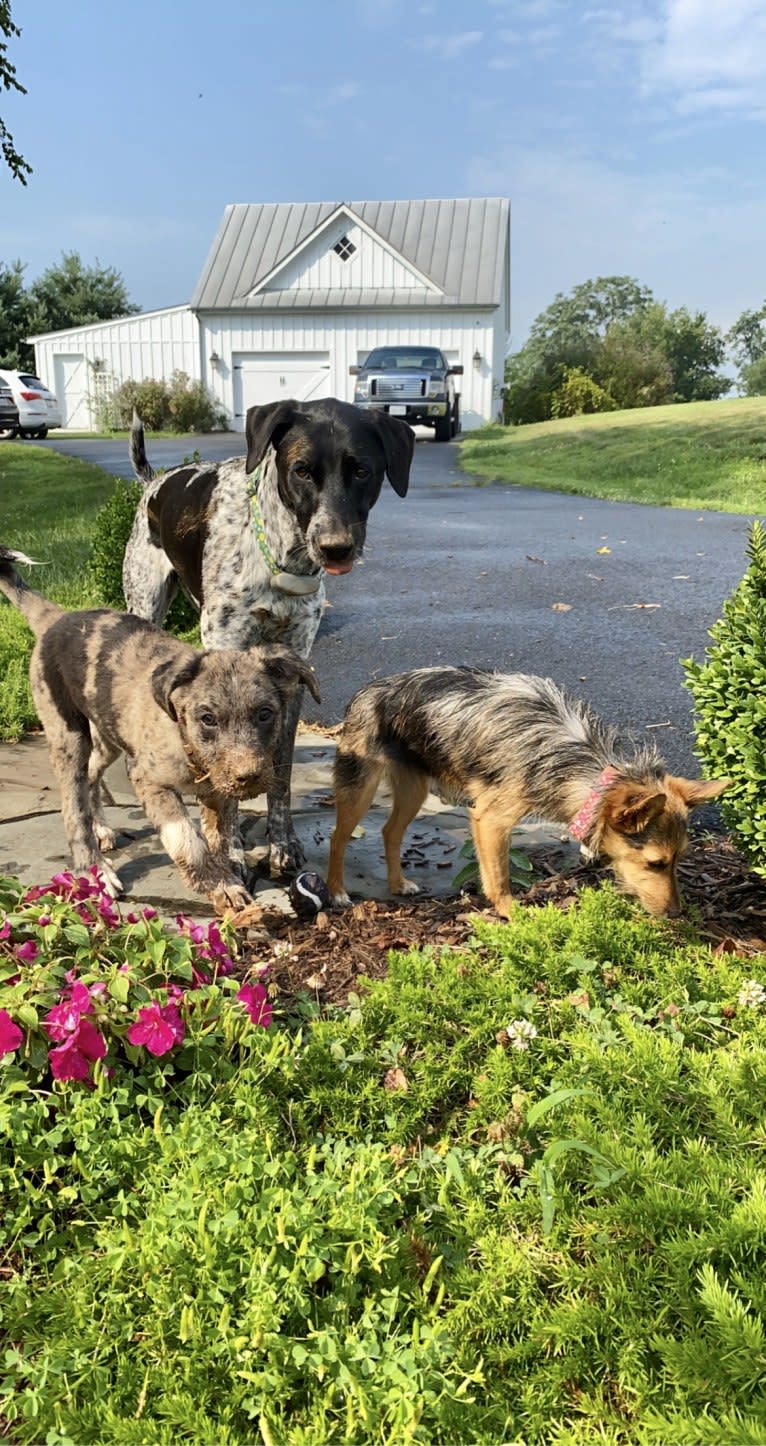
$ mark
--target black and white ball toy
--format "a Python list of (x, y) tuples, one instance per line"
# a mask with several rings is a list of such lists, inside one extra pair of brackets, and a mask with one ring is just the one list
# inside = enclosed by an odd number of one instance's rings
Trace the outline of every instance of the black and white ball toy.
[(305, 871), (296, 876), (289, 886), (288, 895), (291, 904), (297, 916), (303, 919), (311, 919), (328, 906), (330, 901), (328, 888), (324, 880), (317, 872)]

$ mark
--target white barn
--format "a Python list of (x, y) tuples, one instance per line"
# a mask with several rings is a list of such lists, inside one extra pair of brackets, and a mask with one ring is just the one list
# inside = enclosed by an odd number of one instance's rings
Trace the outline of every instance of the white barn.
[(509, 202), (503, 198), (387, 202), (244, 204), (227, 206), (190, 304), (33, 337), (37, 373), (61, 401), (66, 429), (94, 430), (94, 402), (127, 380), (168, 379), (176, 369), (202, 381), (223, 407), (232, 430), (242, 430), (248, 406), (285, 397), (353, 399), (353, 381), (348, 368), (362, 360), (373, 346), (396, 343), (439, 346), (451, 363), (462, 363), (461, 416), (466, 430), (498, 417), (509, 328)]

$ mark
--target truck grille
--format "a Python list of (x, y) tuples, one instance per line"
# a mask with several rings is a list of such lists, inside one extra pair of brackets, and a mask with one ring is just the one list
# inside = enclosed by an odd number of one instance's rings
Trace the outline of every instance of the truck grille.
[(420, 376), (412, 376), (392, 375), (372, 378), (370, 390), (372, 395), (382, 399), (393, 401), (402, 401), (426, 396), (427, 378)]

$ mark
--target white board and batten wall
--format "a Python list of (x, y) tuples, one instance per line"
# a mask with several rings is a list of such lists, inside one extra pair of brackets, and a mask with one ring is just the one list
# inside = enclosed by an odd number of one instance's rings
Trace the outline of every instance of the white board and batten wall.
[(509, 202), (482, 198), (462, 201), (327, 203), (227, 206), (191, 304), (35, 337), (36, 366), (42, 380), (58, 394), (69, 430), (95, 429), (99, 401), (127, 380), (167, 379), (178, 370), (203, 383), (221, 405), (232, 430), (243, 430), (248, 406), (291, 397), (304, 401), (329, 396), (352, 401), (354, 381), (349, 372), (374, 346), (404, 344), (441, 348), (449, 362), (462, 364), (465, 374), (457, 381), (465, 430), (499, 416), (509, 321)]

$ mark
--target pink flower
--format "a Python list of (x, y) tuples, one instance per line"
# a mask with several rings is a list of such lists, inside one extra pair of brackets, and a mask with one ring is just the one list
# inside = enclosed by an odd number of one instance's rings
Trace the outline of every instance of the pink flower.
[(38, 946), (34, 940), (30, 939), (21, 944), (15, 946), (14, 953), (17, 958), (26, 962), (33, 962), (37, 956), (39, 952)]
[(159, 1057), (169, 1052), (175, 1044), (180, 1044), (184, 1039), (185, 1027), (175, 1003), (171, 1002), (161, 1006), (156, 1000), (149, 1005), (142, 1007), (135, 1022), (131, 1025), (127, 1032), (128, 1041), (134, 1045), (146, 1047), (151, 1054)]
[(81, 1012), (69, 999), (63, 1000), (52, 1008), (43, 1021), (44, 1027), (52, 1039), (61, 1042), (76, 1032), (81, 1019)]
[(0, 926), (0, 941), (8, 939), (10, 936), (10, 925), (7, 917), (3, 922), (2, 926)]
[(105, 1057), (107, 1050), (106, 1043), (92, 1022), (86, 1018), (79, 1017), (76, 1028), (63, 1043), (49, 1052), (49, 1062), (54, 1079), (63, 1080), (88, 1080), (90, 1076), (90, 1062)]
[(45, 927), (51, 923), (51, 919), (50, 915), (42, 914), (37, 918), (37, 925), (40, 927)]
[(0, 1055), (13, 1052), (22, 1044), (24, 1036), (22, 1031), (5, 1009), (0, 1009)]
[(253, 1024), (268, 1027), (272, 1019), (272, 1008), (264, 985), (259, 982), (255, 984), (244, 984), (237, 993), (237, 999), (247, 1011)]

